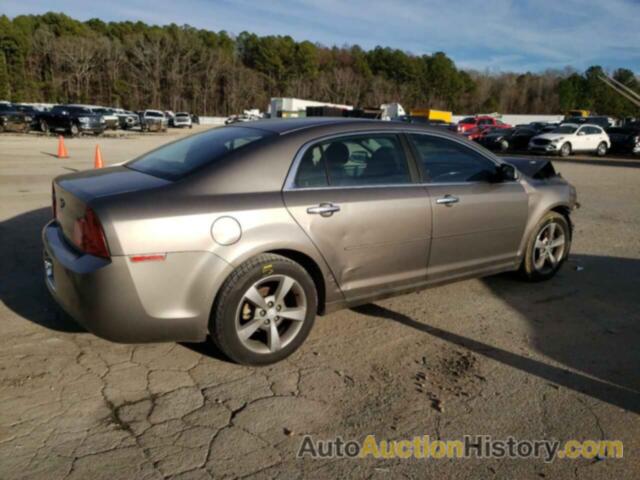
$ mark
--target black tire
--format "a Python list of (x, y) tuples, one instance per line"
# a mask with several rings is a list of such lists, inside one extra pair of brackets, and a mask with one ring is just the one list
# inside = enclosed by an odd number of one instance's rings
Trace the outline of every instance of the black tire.
[(40, 129), (43, 133), (48, 134), (49, 134), (50, 130), (48, 124), (45, 120), (41, 120), (40, 123)]
[[(312, 327), (315, 319), (317, 308), (317, 294), (314, 282), (306, 270), (297, 263), (283, 256), (272, 254), (261, 254), (245, 262), (235, 269), (226, 280), (219, 291), (213, 307), (209, 325), (210, 336), (215, 345), (232, 360), (238, 363), (248, 365), (267, 365), (280, 361), (293, 353), (304, 342)], [(244, 298), (245, 292), (260, 279), (269, 277), (275, 275), (286, 275), (297, 281), (304, 291), (306, 299), (306, 315), (299, 330), (289, 343), (279, 350), (267, 353), (258, 353), (246, 347), (239, 338), (236, 327), (236, 316)]]
[(568, 157), (572, 152), (571, 144), (567, 142), (565, 142), (561, 147), (559, 152), (561, 157)]
[(601, 142), (598, 146), (596, 151), (596, 155), (601, 157), (606, 155), (608, 148), (607, 150), (607, 146), (606, 142)]
[[(571, 246), (571, 227), (566, 217), (561, 214), (554, 211), (550, 211), (544, 216), (536, 226), (527, 242), (525, 253), (522, 263), (519, 270), (521, 277), (528, 281), (534, 282), (547, 280), (553, 277), (561, 267), (568, 257)], [(534, 251), (536, 240), (539, 234), (551, 223), (555, 223), (557, 227), (561, 228), (565, 239), (565, 245), (561, 257), (557, 262), (555, 266), (544, 271), (537, 269), (534, 263), (535, 260)]]
[(80, 130), (78, 126), (74, 123), (72, 123), (69, 128), (69, 132), (71, 136), (77, 136), (80, 134)]

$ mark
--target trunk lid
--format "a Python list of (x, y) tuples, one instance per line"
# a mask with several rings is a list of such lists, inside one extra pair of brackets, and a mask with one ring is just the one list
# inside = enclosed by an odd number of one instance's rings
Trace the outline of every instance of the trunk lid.
[(161, 187), (171, 183), (170, 181), (132, 170), (122, 166), (118, 166), (64, 175), (56, 178), (53, 184), (53, 191), (55, 206), (55, 216), (66, 238), (72, 242), (75, 222), (84, 215), (88, 205), (93, 199), (129, 192)]

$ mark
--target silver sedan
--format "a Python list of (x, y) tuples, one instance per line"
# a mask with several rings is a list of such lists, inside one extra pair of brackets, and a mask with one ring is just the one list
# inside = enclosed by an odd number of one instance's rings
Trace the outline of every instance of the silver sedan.
[(577, 206), (575, 189), (557, 174), (547, 160), (500, 160), (479, 146), (441, 130), (399, 123), (345, 119), (268, 120), (208, 130), (157, 149), (120, 166), (60, 176), (53, 183), (53, 218), (43, 229), (46, 285), (61, 306), (82, 325), (99, 336), (117, 342), (204, 341), (209, 337), (229, 358), (244, 364), (267, 364), (283, 359), (299, 347), (309, 333), (317, 315), (448, 282), (514, 270), (530, 281), (546, 280), (555, 274), (569, 254), (572, 232), (570, 213)]

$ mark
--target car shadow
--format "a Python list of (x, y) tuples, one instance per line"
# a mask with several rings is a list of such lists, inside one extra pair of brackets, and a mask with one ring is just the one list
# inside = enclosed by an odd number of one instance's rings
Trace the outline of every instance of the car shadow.
[(547, 282), (532, 284), (516, 280), (513, 275), (500, 275), (483, 279), (489, 290), (525, 319), (531, 330), (530, 340), (534, 349), (548, 358), (549, 362), (530, 358), (414, 319), (406, 315), (372, 304), (356, 308), (359, 313), (388, 319), (451, 343), (553, 383), (636, 413), (640, 413), (640, 377), (637, 373), (637, 367), (640, 363), (640, 301), (637, 294), (640, 290), (640, 260), (624, 258), (584, 255), (574, 255), (554, 279)]
[(0, 300), (10, 309), (20, 316), (42, 326), (57, 331), (78, 333), (86, 331), (60, 309), (50, 295), (44, 281), (42, 254), (41, 230), (51, 217), (51, 208), (40, 208), (0, 222), (0, 295)]
[[(640, 376), (636, 373), (640, 361), (640, 274), (640, 260), (605, 256), (573, 255), (556, 277), (548, 282), (533, 284), (515, 280), (512, 275), (500, 275), (482, 280), (490, 292), (525, 319), (530, 327), (531, 347), (548, 358), (549, 362), (526, 357), (472, 338), (421, 322), (401, 313), (373, 304), (354, 309), (366, 315), (385, 318), (467, 349), (551, 382), (640, 414)], [(56, 331), (77, 333), (85, 331), (55, 304), (44, 284), (40, 231), (51, 215), (50, 208), (41, 208), (8, 219), (0, 223), (0, 300), (11, 310), (24, 319)], [(210, 343), (182, 343), (184, 347), (218, 360), (228, 361), (225, 356)]]

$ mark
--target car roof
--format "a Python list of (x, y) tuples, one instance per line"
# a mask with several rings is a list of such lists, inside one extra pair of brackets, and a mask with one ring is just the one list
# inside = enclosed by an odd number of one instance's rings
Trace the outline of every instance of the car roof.
[(441, 128), (431, 127), (427, 124), (399, 122), (384, 121), (376, 119), (370, 119), (335, 117), (309, 117), (305, 118), (285, 119), (271, 119), (257, 120), (240, 125), (245, 128), (254, 128), (269, 131), (281, 135), (286, 135), (291, 133), (304, 131), (310, 133), (315, 130), (319, 131), (327, 129), (333, 129), (338, 128), (344, 131), (356, 131), (370, 127), (379, 130), (418, 130), (449, 134), (450, 133)]

